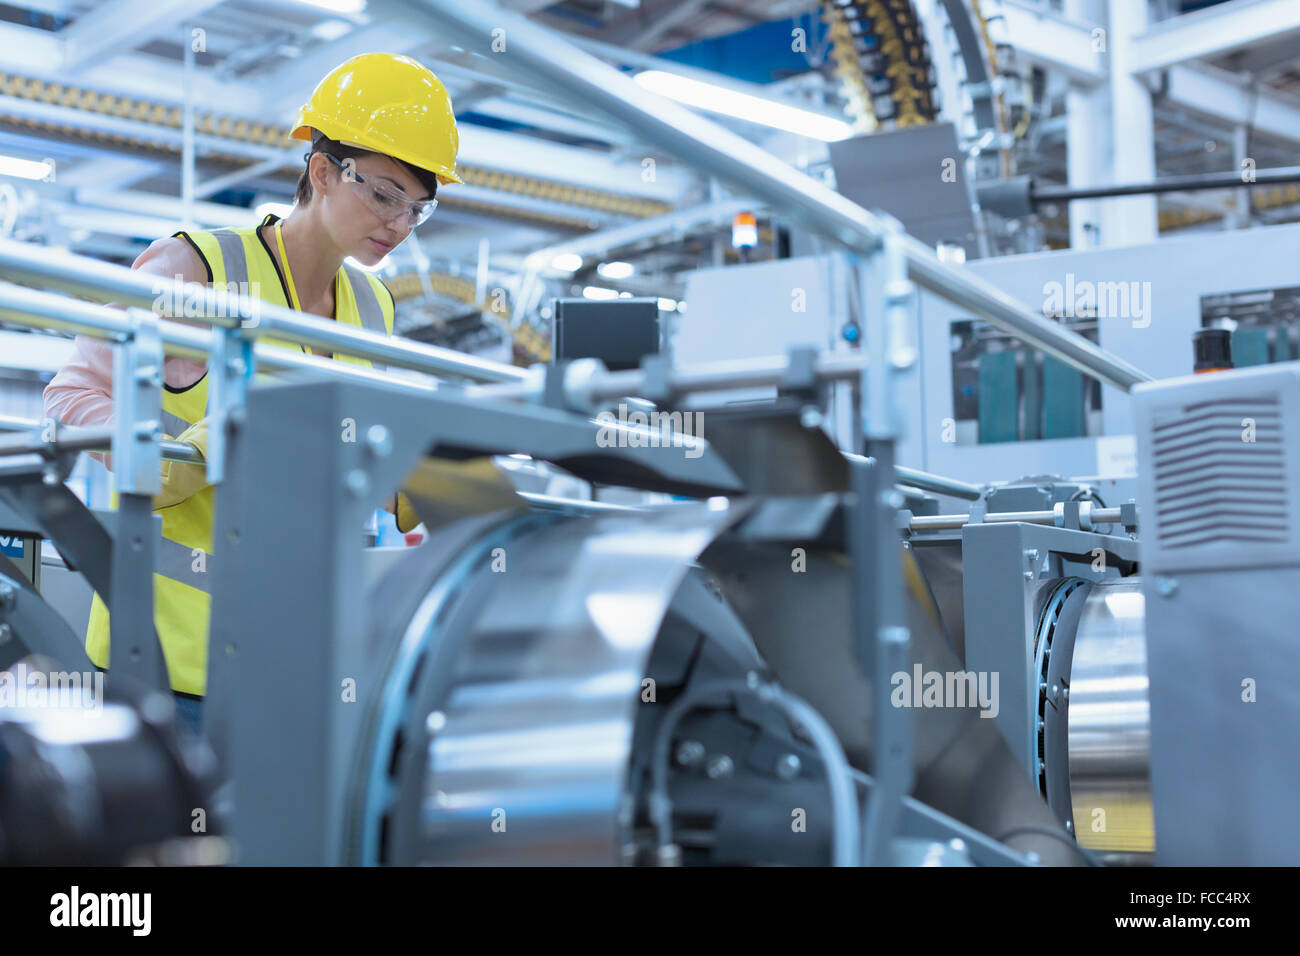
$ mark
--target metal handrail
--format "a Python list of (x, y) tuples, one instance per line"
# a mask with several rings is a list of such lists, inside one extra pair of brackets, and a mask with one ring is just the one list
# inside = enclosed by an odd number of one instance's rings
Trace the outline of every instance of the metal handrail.
[[(524, 369), (439, 347), (392, 337), (308, 315), (249, 296), (238, 295), (224, 289), (155, 276), (118, 265), (13, 240), (0, 240), (0, 276), (102, 301), (147, 309), (164, 318), (173, 317), (200, 324), (240, 329), (240, 335), (253, 340), (270, 338), (435, 375), (455, 375), (482, 382), (510, 382), (524, 379)], [(12, 299), (17, 287), (0, 287), (0, 308)], [(88, 334), (103, 333), (104, 327), (83, 330)], [(181, 313), (173, 315), (171, 304), (183, 306)]]
[[(133, 335), (136, 324), (129, 311), (70, 298), (57, 294), (0, 282), (0, 320), (29, 327), (74, 334), (81, 334), (120, 343)], [(257, 342), (253, 349), (257, 368), (264, 371), (281, 372), (306, 371), (319, 375), (341, 379), (365, 378), (399, 387), (414, 387), (426, 391), (435, 386), (397, 380), (374, 370)], [(212, 345), (211, 330), (164, 319), (158, 323), (166, 354), (201, 361), (208, 360)]]
[[(641, 88), (626, 75), (578, 47), (560, 34), (489, 3), (465, 3), (461, 0), (411, 0), (407, 5), (435, 15), (440, 34), (453, 33), (467, 50), (493, 58), (493, 38), (507, 37), (509, 62), (547, 88), (583, 102), (624, 123), (637, 134), (693, 165), (789, 214), (856, 253), (870, 256), (880, 248), (888, 228), (885, 220), (793, 168), (760, 147), (677, 104)], [(911, 277), (920, 285), (1083, 372), (1125, 391), (1151, 377), (1118, 357), (1022, 305), (987, 282), (944, 265), (928, 247), (911, 237), (903, 238), (903, 251)]]

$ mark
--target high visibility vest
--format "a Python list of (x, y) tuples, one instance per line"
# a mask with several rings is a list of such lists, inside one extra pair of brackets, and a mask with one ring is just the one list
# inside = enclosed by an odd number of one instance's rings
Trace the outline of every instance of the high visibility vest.
[[(213, 569), (212, 540), (214, 488), (209, 485), (186, 500), (157, 511), (162, 518), (161, 540), (156, 555), (154, 581), (156, 626), (174, 691), (199, 696), (205, 694), (210, 605), (210, 583)], [(291, 308), (287, 286), (259, 229), (277, 220), (271, 213), (256, 227), (173, 234), (186, 239), (206, 263), (208, 283), (225, 288), (237, 282), (239, 291), (282, 307)], [(335, 320), (375, 332), (392, 334), (394, 305), (391, 295), (379, 279), (345, 263), (335, 277)], [(173, 439), (208, 414), (207, 375), (184, 390), (165, 386), (162, 402), (162, 430)], [(97, 594), (93, 599), (86, 640), (87, 653), (96, 665), (107, 668), (109, 655), (109, 613)], [(341, 355), (336, 360), (370, 367), (370, 361)], [(287, 348), (305, 349), (301, 345), (263, 340)]]

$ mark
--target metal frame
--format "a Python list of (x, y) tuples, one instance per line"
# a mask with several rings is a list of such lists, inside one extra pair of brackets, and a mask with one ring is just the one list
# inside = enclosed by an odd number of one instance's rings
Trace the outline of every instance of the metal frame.
[[(341, 681), (365, 672), (355, 635), (365, 633), (364, 605), (354, 590), (362, 578), (356, 530), (381, 498), (400, 485), (421, 455), (443, 453), (458, 457), (515, 452), (565, 463), (582, 478), (627, 483), (633, 470), (643, 485), (693, 489), (699, 495), (740, 491), (739, 481), (711, 451), (692, 461), (651, 447), (598, 448), (586, 419), (549, 408), (487, 403), (448, 391), (420, 396), (358, 382), (316, 382), (251, 389), (246, 421), (232, 432), (228, 481), (217, 488), (212, 621), (209, 642), (209, 710), (204, 727), (234, 782), (236, 807), (250, 811), (234, 819), (234, 834), (261, 863), (274, 847), (285, 848), (294, 862), (337, 863), (342, 852), (344, 780), (364, 708), (333, 707)], [(302, 437), (290, 458), (277, 453), (286, 427)], [(305, 500), (304, 489), (310, 489), (311, 512), (285, 512), (285, 501)], [(320, 741), (323, 727), (336, 746), (305, 754), (303, 743)], [(338, 422), (353, 419), (358, 441), (341, 441)], [(297, 754), (295, 766), (270, 764), (264, 754)], [(273, 580), (257, 569), (267, 562), (281, 570)]]
[(163, 652), (155, 631), (153, 578), (158, 524), (153, 515), (153, 496), (161, 492), (161, 409), (164, 357), (158, 318), (152, 314), (137, 310), (130, 312), (131, 335), (114, 350), (113, 395), (115, 418), (112, 442), (118, 498), (116, 534), (112, 554), (110, 639), (109, 664), (114, 680), (126, 680), (153, 689), (170, 689)]
[[(1138, 558), (1138, 541), (1125, 534), (1108, 534), (1065, 527), (1049, 527), (1017, 521), (973, 521), (960, 530), (963, 565), (963, 601), (965, 608), (965, 657), (968, 670), (1000, 674), (1001, 700), (996, 722), (1013, 753), (1036, 782), (1039, 776), (1037, 705), (1040, 678), (1035, 667), (1039, 616), (1046, 601), (1062, 579), (1074, 577), (1097, 581), (1113, 578), (1122, 568), (1132, 569)], [(1094, 548), (1105, 555), (1104, 570), (1092, 570)], [(917, 537), (913, 546), (923, 546), (925, 538)]]

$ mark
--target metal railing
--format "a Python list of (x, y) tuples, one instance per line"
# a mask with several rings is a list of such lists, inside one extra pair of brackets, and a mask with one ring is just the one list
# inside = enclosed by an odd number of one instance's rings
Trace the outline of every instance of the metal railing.
[[(332, 321), (317, 318), (253, 297), (241, 296), (222, 289), (155, 276), (105, 262), (11, 240), (0, 240), (0, 276), (95, 300), (146, 309), (159, 316), (237, 330), (248, 340), (275, 339), (434, 375), (452, 375), (482, 382), (518, 382), (526, 376), (523, 369), (435, 346), (382, 335)], [(105, 332), (123, 334), (116, 323), (92, 317), (87, 327), (77, 328), (58, 324), (59, 316), (45, 309), (40, 312), (51, 320), (42, 327), (93, 334)], [(0, 305), (12, 314), (24, 302), (17, 287), (0, 287)]]
[[(133, 336), (138, 323), (130, 311), (78, 300), (65, 296), (0, 281), (0, 320), (19, 325), (76, 335), (82, 334), (112, 342), (124, 342)], [(359, 366), (337, 363), (325, 358), (259, 343), (253, 346), (257, 369), (276, 372), (308, 371), (320, 375), (349, 379), (361, 377), (393, 385), (394, 379), (379, 372)], [(158, 323), (166, 354), (202, 361), (210, 359), (213, 343), (210, 330), (182, 322), (165, 320)], [(62, 263), (75, 269), (83, 262), (127, 272), (148, 280), (130, 269), (72, 255), (73, 263)], [(8, 274), (6, 260), (14, 258), (8, 246), (18, 244), (0, 239), (0, 275)], [(335, 323), (299, 316), (306, 322), (323, 326), (313, 334), (313, 340), (321, 341)], [(211, 288), (192, 284), (178, 285), (186, 295), (214, 292)], [(105, 299), (114, 296), (108, 280), (116, 282), (119, 277), (108, 275), (98, 294)], [(340, 353), (353, 354), (353, 342), (339, 345)], [(510, 366), (501, 366), (510, 369), (522, 379), (527, 372)], [(287, 341), (297, 341), (289, 331), (280, 335)], [(403, 385), (421, 387), (404, 379)], [(202, 321), (187, 316), (185, 321)], [(235, 297), (220, 291), (221, 296)], [(400, 347), (404, 340), (395, 340)]]

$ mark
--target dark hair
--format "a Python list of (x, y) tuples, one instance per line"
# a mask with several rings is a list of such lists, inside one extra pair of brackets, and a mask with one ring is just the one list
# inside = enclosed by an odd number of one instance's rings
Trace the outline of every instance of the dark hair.
[[(305, 156), (307, 166), (301, 174), (296, 189), (295, 202), (299, 205), (306, 205), (312, 200), (313, 192), (309, 174), (311, 154), (322, 152), (332, 156), (341, 161), (351, 158), (359, 158), (368, 155), (383, 155), (359, 147), (347, 146), (318, 133), (314, 138), (311, 151)], [(434, 173), (414, 166), (394, 157), (389, 157), (400, 164), (416, 178), (424, 188), (431, 199), (436, 197), (438, 181)]]

